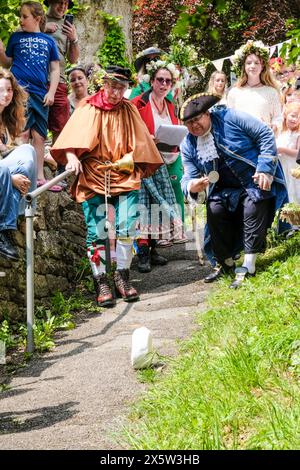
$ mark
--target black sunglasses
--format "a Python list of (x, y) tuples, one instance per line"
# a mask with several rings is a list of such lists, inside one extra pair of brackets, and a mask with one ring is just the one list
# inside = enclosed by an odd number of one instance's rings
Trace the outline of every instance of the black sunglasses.
[(162, 83), (166, 83), (166, 85), (171, 85), (172, 83), (172, 79), (166, 78), (168, 79), (166, 79), (162, 77), (156, 77), (156, 79), (159, 83), (164, 84)]

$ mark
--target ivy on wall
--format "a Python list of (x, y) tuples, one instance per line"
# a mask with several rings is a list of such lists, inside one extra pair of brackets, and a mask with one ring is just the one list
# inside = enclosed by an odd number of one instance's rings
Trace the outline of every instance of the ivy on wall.
[(100, 64), (104, 68), (110, 65), (117, 65), (125, 67), (129, 67), (130, 66), (128, 58), (126, 54), (126, 47), (125, 36), (121, 26), (120, 27), (119, 22), (122, 17), (118, 16), (114, 16), (102, 11), (101, 10), (98, 14), (104, 24), (106, 32), (104, 40), (97, 51), (96, 55)]

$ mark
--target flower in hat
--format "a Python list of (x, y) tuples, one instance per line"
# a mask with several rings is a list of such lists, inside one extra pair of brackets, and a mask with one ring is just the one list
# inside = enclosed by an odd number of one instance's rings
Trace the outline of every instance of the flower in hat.
[(179, 71), (174, 63), (169, 62), (166, 60), (158, 60), (156, 61), (151, 61), (147, 64), (146, 65), (146, 69), (148, 73), (148, 74), (143, 76), (144, 81), (149, 82), (153, 77), (156, 71), (162, 68), (167, 69), (171, 74), (174, 80), (178, 80), (180, 75), (180, 71)]
[(232, 59), (233, 63), (232, 69), (234, 73), (238, 76), (240, 76), (242, 72), (242, 68), (247, 56), (251, 54), (254, 54), (261, 58), (266, 65), (269, 59), (269, 50), (268, 46), (265, 46), (263, 42), (259, 40), (259, 41), (248, 40), (246, 44), (242, 45), (238, 50), (236, 50)]

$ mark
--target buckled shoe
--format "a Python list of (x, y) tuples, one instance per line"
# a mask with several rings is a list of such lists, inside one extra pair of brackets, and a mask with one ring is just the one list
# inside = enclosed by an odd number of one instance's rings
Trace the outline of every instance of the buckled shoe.
[(124, 301), (128, 302), (135, 301), (139, 300), (139, 296), (135, 288), (130, 284), (129, 277), (129, 269), (120, 269), (115, 271), (114, 276), (114, 280), (116, 288), (118, 294), (120, 294)]
[(235, 269), (235, 278), (229, 287), (232, 289), (236, 289), (240, 287), (244, 282), (246, 278), (255, 276), (255, 273), (249, 273), (248, 269), (246, 267), (242, 266)]
[(204, 282), (207, 283), (211, 283), (221, 278), (223, 275), (228, 274), (234, 274), (235, 266), (236, 265), (231, 266), (221, 265), (216, 265), (218, 266), (214, 268), (214, 271), (204, 278)]

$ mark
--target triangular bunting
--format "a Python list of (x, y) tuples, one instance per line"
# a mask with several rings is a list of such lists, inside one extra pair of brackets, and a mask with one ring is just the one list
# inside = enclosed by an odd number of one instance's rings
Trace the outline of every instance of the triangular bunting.
[(280, 55), (280, 52), (282, 48), (283, 44), (284, 43), (278, 43), (277, 45), (278, 51), (278, 55)]
[(220, 58), (222, 59), (218, 59), (213, 61), (212, 62), (217, 70), (218, 71), (222, 71), (224, 60), (224, 58)]
[(269, 49), (269, 57), (271, 58), (273, 55), (276, 49), (276, 45), (272, 45), (274, 46), (270, 46)]
[(196, 66), (198, 70), (201, 74), (204, 78), (205, 77), (206, 67), (205, 65), (198, 65)]

